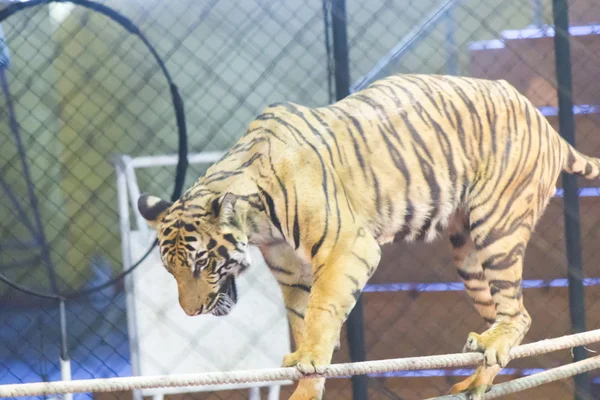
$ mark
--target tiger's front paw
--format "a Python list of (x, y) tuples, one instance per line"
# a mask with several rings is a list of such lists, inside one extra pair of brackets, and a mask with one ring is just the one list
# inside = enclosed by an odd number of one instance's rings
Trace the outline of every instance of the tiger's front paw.
[(319, 357), (315, 352), (300, 349), (295, 352), (285, 355), (283, 360), (282, 367), (290, 367), (295, 366), (303, 375), (323, 374), (328, 370), (329, 363), (325, 361), (323, 357)]

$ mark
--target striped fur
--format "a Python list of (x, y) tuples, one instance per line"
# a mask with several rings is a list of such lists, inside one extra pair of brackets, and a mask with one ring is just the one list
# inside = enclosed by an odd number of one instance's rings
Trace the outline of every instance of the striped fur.
[[(477, 399), (508, 360), (508, 351), (522, 340), (532, 321), (523, 304), (521, 280), (525, 248), (533, 229), (554, 191), (561, 170), (592, 179), (599, 175), (600, 160), (582, 155), (562, 140), (541, 113), (507, 82), (432, 75), (399, 75), (383, 79), (335, 104), (320, 108), (310, 108), (291, 103), (272, 104), (251, 123), (246, 134), (173, 205), (147, 195), (140, 199), (140, 211), (158, 231), (163, 261), (178, 283), (181, 307), (189, 314), (208, 313), (226, 314), (236, 301), (234, 277), (247, 266), (247, 245), (258, 245), (282, 289), (298, 350), (284, 358), (284, 365), (296, 365), (303, 373), (319, 372), (329, 364), (342, 325), (380, 260), (380, 246), (393, 240), (432, 241), (444, 230), (448, 233), (458, 271), (477, 310), (490, 325), (484, 333), (470, 335), (465, 348), (484, 352), (487, 360), (470, 379), (454, 387), (453, 391), (469, 390)], [(293, 399), (322, 398), (323, 379), (301, 380)]]

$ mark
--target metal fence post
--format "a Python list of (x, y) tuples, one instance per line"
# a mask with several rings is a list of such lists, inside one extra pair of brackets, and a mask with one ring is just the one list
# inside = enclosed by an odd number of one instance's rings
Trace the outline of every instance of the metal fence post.
[[(586, 331), (583, 277), (583, 267), (580, 234), (579, 197), (576, 176), (563, 173), (562, 179), (564, 190), (564, 207), (566, 250), (568, 267), (569, 303), (572, 331), (575, 333)], [(562, 137), (573, 146), (575, 145), (575, 124), (573, 107), (571, 57), (569, 39), (569, 22), (568, 5), (566, 0), (553, 0), (553, 16), (555, 28), (554, 42), (556, 64), (559, 126)], [(587, 372), (574, 377), (575, 391), (575, 400), (591, 399), (589, 378)], [(585, 348), (581, 347), (573, 348), (574, 361), (579, 361), (586, 358)]]
[[(346, 3), (345, 0), (332, 0), (331, 14), (332, 16), (332, 28), (333, 48), (335, 67), (335, 78), (336, 100), (340, 100), (349, 95), (350, 89), (349, 58), (348, 49)], [(357, 302), (347, 321), (347, 331), (350, 357), (353, 362), (362, 361), (366, 361), (366, 356), (364, 340), (364, 322), (362, 296), (357, 301)], [(368, 378), (366, 375), (352, 376), (353, 400), (366, 400), (368, 397)]]
[[(60, 298), (59, 303), (60, 334), (61, 339), (60, 348), (60, 360), (61, 380), (66, 381), (70, 381), (72, 377), (71, 370), (71, 366), (70, 357), (68, 349), (67, 338), (67, 330), (66, 311), (65, 300)], [(67, 393), (62, 396), (62, 400), (72, 400), (74, 394)]]

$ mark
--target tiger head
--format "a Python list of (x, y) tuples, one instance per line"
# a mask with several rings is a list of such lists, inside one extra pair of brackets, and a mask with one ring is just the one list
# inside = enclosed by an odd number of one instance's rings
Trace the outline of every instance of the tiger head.
[(180, 307), (190, 316), (209, 314), (220, 316), (229, 314), (237, 301), (236, 276), (250, 265), (248, 238), (241, 228), (242, 220), (234, 207), (237, 197), (231, 193), (209, 199), (203, 204), (172, 203), (153, 196), (142, 194), (138, 200), (138, 211), (157, 232), (160, 253), (162, 261), (167, 271), (173, 275), (177, 283)]

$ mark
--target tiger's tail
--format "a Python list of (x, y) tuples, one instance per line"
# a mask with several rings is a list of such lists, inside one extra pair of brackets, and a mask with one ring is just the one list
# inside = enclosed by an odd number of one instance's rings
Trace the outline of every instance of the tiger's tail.
[(558, 137), (561, 143), (566, 156), (564, 159), (562, 170), (570, 174), (574, 174), (587, 179), (595, 179), (600, 177), (600, 158), (591, 157), (581, 153), (562, 138)]

